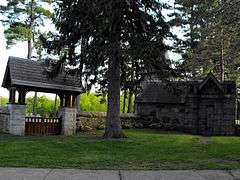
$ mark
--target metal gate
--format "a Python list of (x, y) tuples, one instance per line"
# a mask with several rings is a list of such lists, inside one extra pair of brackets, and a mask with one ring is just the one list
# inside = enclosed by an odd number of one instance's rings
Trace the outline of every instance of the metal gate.
[(60, 135), (61, 133), (61, 118), (52, 118), (34, 117), (26, 117), (25, 120), (25, 134), (28, 135)]

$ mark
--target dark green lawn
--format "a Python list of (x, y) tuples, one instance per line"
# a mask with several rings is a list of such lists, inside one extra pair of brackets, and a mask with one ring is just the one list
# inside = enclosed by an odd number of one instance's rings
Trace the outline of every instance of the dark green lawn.
[(213, 137), (209, 138), (209, 143), (201, 143), (206, 141), (203, 137), (183, 134), (171, 133), (146, 130), (127, 130), (126, 132), (129, 138), (125, 140), (104, 140), (100, 137), (102, 132), (88, 133), (83, 133), (77, 136), (69, 137), (60, 136), (42, 137), (15, 137), (7, 135), (0, 135), (0, 166), (5, 167), (28, 167), (61, 168), (101, 169), (145, 169), (149, 170), (164, 169), (233, 169), (240, 168), (240, 137)]

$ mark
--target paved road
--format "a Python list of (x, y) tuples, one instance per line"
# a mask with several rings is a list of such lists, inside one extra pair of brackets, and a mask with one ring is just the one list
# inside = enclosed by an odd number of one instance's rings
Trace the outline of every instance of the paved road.
[(166, 170), (160, 171), (103, 171), (87, 170), (65, 169), (37, 169), (15, 168), (0, 168), (0, 180), (240, 180), (240, 170), (224, 171), (212, 170), (196, 171), (164, 171)]

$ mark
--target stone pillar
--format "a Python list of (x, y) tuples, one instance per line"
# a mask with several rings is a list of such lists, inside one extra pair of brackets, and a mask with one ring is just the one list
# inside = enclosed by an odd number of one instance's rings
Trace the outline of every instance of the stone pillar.
[(25, 105), (15, 104), (8, 104), (8, 108), (10, 115), (8, 127), (9, 131), (10, 134), (15, 135), (24, 136), (25, 134)]
[(59, 107), (59, 117), (61, 118), (62, 122), (62, 134), (65, 135), (69, 136), (70, 135), (74, 135), (76, 132), (76, 115), (77, 113), (76, 108), (64, 107)]
[(79, 111), (79, 107), (80, 99), (80, 95), (78, 95), (76, 99), (76, 106), (77, 114)]

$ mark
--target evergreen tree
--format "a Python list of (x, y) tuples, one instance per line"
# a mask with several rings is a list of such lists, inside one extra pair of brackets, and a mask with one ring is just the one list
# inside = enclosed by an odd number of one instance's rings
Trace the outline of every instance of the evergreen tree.
[[(7, 48), (19, 41), (27, 41), (27, 45), (28, 49), (27, 54), (27, 59), (31, 59), (33, 55), (32, 54), (34, 48), (36, 49), (39, 56), (41, 56), (41, 52), (42, 48), (40, 43), (38, 40), (39, 34), (40, 36), (40, 31), (39, 27), (44, 25), (44, 20), (52, 18), (52, 14), (49, 10), (44, 8), (44, 5), (49, 4), (53, 1), (49, 0), (9, 0), (6, 7), (4, 6), (0, 6), (1, 13), (4, 17), (2, 21), (5, 28), (4, 34), (7, 40)], [(33, 114), (36, 114), (37, 92), (35, 92), (33, 110)]]
[[(188, 44), (187, 48), (184, 47), (182, 53), (184, 62), (183, 65), (187, 73), (191, 75), (192, 78), (198, 78), (206, 75), (210, 71), (214, 73), (218, 78), (218, 79), (223, 81), (225, 79), (238, 80), (239, 76), (238, 68), (239, 66), (239, 55), (236, 50), (239, 46), (239, 22), (240, 4), (237, 0), (229, 1), (218, 0), (202, 1), (176, 0), (176, 8), (179, 13), (177, 14), (181, 21), (180, 25), (186, 27), (184, 43), (182, 44)], [(182, 47), (180, 42), (176, 47)], [(197, 42), (192, 44), (187, 42)], [(173, 21), (177, 21), (175, 17)]]
[(168, 15), (172, 18), (170, 22), (171, 26), (176, 27), (181, 27), (183, 38), (178, 38), (180, 37), (175, 36), (175, 41), (173, 49), (176, 53), (181, 53), (183, 62), (179, 67), (184, 69), (187, 77), (193, 79), (198, 78), (199, 74), (199, 66), (202, 62), (201, 58), (197, 60), (192, 57), (195, 52), (195, 50), (201, 40), (203, 35), (201, 30), (205, 27), (206, 17), (209, 15), (207, 10), (211, 3), (211, 1), (204, 1), (196, 0), (192, 1), (188, 0), (175, 0), (173, 9), (173, 13)]
[(8, 47), (14, 44), (19, 41), (27, 41), (28, 49), (27, 59), (31, 59), (32, 58), (32, 54), (33, 48), (38, 46), (38, 36), (40, 35), (39, 31), (39, 27), (44, 25), (44, 20), (49, 19), (51, 19), (52, 15), (52, 14), (49, 10), (44, 8), (44, 5), (49, 4), (52, 2), (49, 0), (41, 1), (43, 0), (9, 0), (7, 4), (7, 6), (0, 6), (1, 14), (2, 12), (3, 17), (2, 21), (5, 28), (5, 29), (4, 33), (7, 40), (7, 45)]
[(138, 69), (138, 79), (143, 79), (144, 76), (149, 75), (153, 72), (162, 78), (168, 75), (170, 71), (169, 62), (165, 57), (166, 47), (162, 41), (169, 34), (169, 26), (164, 20), (162, 13), (162, 4), (156, 0), (148, 1), (132, 0), (62, 0), (59, 3), (59, 9), (56, 22), (60, 35), (51, 42), (43, 40), (44, 44), (48, 47), (48, 50), (59, 54), (66, 63), (72, 65), (77, 65), (80, 76), (86, 80), (87, 84), (91, 85), (97, 82), (100, 85), (102, 90), (107, 92), (108, 98), (106, 125), (104, 138), (121, 138), (125, 136), (121, 128), (120, 115), (120, 94), (121, 80), (126, 70), (122, 68), (124, 64), (130, 63), (134, 63), (133, 67)]

